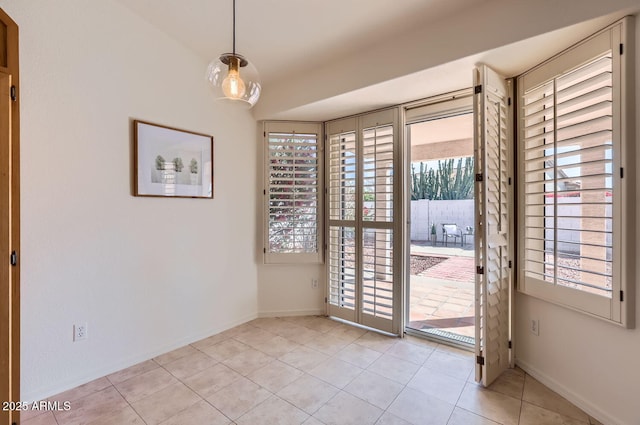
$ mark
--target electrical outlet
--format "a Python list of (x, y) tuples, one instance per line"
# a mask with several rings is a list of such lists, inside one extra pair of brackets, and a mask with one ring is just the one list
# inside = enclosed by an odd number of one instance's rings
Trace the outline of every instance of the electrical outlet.
[(74, 330), (73, 338), (74, 342), (78, 341), (85, 340), (88, 338), (88, 331), (87, 322), (79, 324), (75, 324), (73, 328)]
[(315, 289), (318, 288), (318, 279), (316, 278), (312, 278), (311, 281), (311, 287)]
[(537, 319), (531, 319), (530, 322), (530, 329), (531, 333), (537, 336), (539, 335), (539, 320)]

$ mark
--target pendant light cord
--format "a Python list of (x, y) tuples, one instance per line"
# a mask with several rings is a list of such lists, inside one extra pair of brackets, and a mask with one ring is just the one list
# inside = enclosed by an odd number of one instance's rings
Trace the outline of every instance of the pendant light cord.
[(233, 54), (235, 57), (236, 53), (236, 0), (233, 0)]

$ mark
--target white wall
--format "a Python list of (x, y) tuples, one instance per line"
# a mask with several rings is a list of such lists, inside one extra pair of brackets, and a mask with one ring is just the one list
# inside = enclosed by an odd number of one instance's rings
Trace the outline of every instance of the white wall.
[[(21, 380), (23, 400), (40, 399), (253, 318), (257, 313), (257, 270), (255, 250), (256, 123), (248, 111), (215, 104), (203, 79), (206, 64), (185, 48), (120, 5), (109, 0), (88, 2), (81, 0), (0, 0), (0, 6), (20, 25), (21, 99), (22, 267)], [(215, 200), (140, 198), (131, 196), (131, 123), (133, 117), (215, 136)], [(87, 321), (89, 340), (72, 343), (72, 325)]]
[[(259, 269), (259, 316), (264, 317), (269, 317), (325, 314), (325, 306), (324, 302), (325, 292), (325, 265), (261, 265)], [(314, 277), (319, 283), (317, 288), (312, 288), (311, 281)]]
[[(624, 329), (597, 319), (518, 293), (516, 297), (515, 342), (517, 362), (526, 370), (553, 389), (560, 393), (605, 424), (626, 425), (640, 425), (640, 406), (638, 402), (640, 391), (640, 329)], [(635, 92), (636, 102), (635, 120), (636, 124), (636, 141), (640, 139), (640, 61), (640, 23), (636, 15), (636, 88)], [(635, 260), (635, 273), (633, 285), (638, 283), (640, 275), (640, 249), (636, 249)], [(530, 318), (539, 318), (539, 337), (530, 333), (528, 327)], [(636, 290), (636, 295), (628, 302), (635, 302), (636, 312), (640, 311), (640, 290)], [(640, 200), (640, 173), (636, 173), (635, 197)], [(640, 226), (635, 226), (635, 241), (640, 240)], [(636, 146), (636, 166), (640, 161), (640, 147)], [(635, 222), (640, 224), (640, 208), (636, 208)], [(638, 324), (638, 314), (636, 314), (636, 328)]]
[[(264, 264), (263, 259), (264, 236), (265, 232), (263, 188), (265, 188), (264, 147), (263, 129), (261, 125), (256, 138), (257, 144), (256, 160), (258, 164), (257, 187), (257, 200), (258, 206), (256, 210), (256, 257), (259, 264), (258, 271), (258, 316), (263, 317), (273, 317), (326, 314), (324, 301), (325, 293), (325, 264)], [(318, 288), (312, 288), (312, 279), (318, 279)]]

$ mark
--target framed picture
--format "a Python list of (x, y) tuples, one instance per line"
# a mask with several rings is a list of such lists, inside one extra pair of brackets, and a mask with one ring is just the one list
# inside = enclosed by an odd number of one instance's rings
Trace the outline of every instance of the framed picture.
[(141, 121), (134, 120), (134, 195), (139, 196), (194, 198), (213, 198), (213, 136), (186, 131)]

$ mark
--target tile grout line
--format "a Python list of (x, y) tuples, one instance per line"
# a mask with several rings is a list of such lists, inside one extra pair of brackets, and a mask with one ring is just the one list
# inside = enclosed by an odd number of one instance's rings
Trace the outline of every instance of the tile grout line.
[[(246, 327), (240, 332), (235, 332), (229, 336), (215, 343), (199, 348), (195, 347), (191, 344), (186, 345), (194, 350), (191, 354), (186, 354), (171, 361), (176, 361), (193, 354), (198, 353), (216, 361), (212, 367), (218, 364), (228, 368), (265, 391), (269, 396), (241, 415), (235, 420), (231, 420), (228, 416), (214, 406), (183, 380), (201, 372), (207, 368), (196, 372), (184, 378), (179, 378), (167, 369), (164, 365), (159, 364), (154, 358), (150, 359), (155, 365), (174, 378), (178, 382), (198, 396), (198, 400), (194, 403), (179, 410), (171, 412), (172, 416), (162, 420), (168, 420), (182, 413), (202, 401), (220, 413), (228, 420), (233, 423), (264, 404), (274, 397), (284, 402), (308, 416), (305, 422), (312, 418), (318, 420), (315, 416), (342, 392), (363, 402), (379, 408), (381, 412), (373, 423), (378, 423), (385, 414), (394, 415), (388, 410), (396, 402), (402, 393), (408, 389), (408, 385), (433, 357), (436, 352), (453, 358), (468, 359), (468, 353), (460, 353), (448, 350), (446, 345), (438, 343), (423, 346), (401, 338), (393, 341), (384, 339), (391, 344), (378, 344), (378, 338), (368, 338), (367, 335), (378, 335), (367, 330), (356, 337), (352, 336), (346, 337), (339, 325), (329, 327), (319, 322), (312, 322), (308, 321), (299, 325), (292, 321), (287, 321), (300, 328), (333, 338), (337, 338), (337, 341), (328, 341), (327, 352), (307, 345), (314, 340), (312, 339), (302, 344), (278, 333), (274, 326), (268, 329), (246, 323)], [(335, 390), (334, 394), (320, 405), (314, 412), (310, 413), (278, 395), (278, 392), (302, 378), (306, 376), (317, 379)], [(251, 370), (245, 375), (202, 350), (223, 343), (227, 341), (232, 341), (245, 345), (270, 359), (268, 363)], [(377, 376), (394, 382), (400, 385), (400, 390), (388, 403), (384, 409), (350, 392), (347, 387), (362, 376), (365, 371)], [(261, 385), (249, 376), (255, 372), (272, 365), (277, 361), (302, 374), (275, 391)], [(333, 384), (309, 373), (320, 365), (331, 360), (345, 363), (352, 369), (359, 369), (358, 373), (350, 379), (341, 387), (337, 387)], [(407, 380), (398, 381), (385, 376), (370, 368), (387, 354), (391, 362), (397, 361), (407, 362), (417, 367)], [(251, 335), (247, 335), (244, 339), (251, 342), (247, 343), (236, 339), (240, 336), (256, 330), (266, 333), (270, 341), (278, 336), (295, 344), (294, 348), (282, 354), (276, 355), (269, 354), (256, 347), (260, 342), (261, 335), (257, 335), (255, 341)], [(314, 362), (308, 371), (281, 360), (281, 358), (299, 348), (327, 357), (318, 363)], [(351, 346), (357, 346), (376, 353), (377, 357), (369, 363), (354, 363), (344, 360), (338, 356)], [(462, 395), (466, 388), (477, 384), (469, 380), (474, 371), (470, 371), (455, 402), (450, 404), (454, 406), (447, 419), (447, 423), (453, 418), (454, 412), (458, 408), (480, 418), (484, 418), (491, 421), (496, 421), (485, 416), (484, 409), (482, 414), (471, 411), (459, 406)], [(511, 398), (520, 402), (516, 425), (523, 421), (524, 405), (524, 395), (528, 373), (524, 372), (522, 386), (519, 392), (519, 397), (497, 391), (490, 388), (482, 389)], [(87, 394), (74, 400), (78, 401), (102, 391), (108, 390), (111, 386), (143, 422), (147, 423), (109, 377), (105, 376), (107, 386)], [(400, 348), (400, 344), (405, 344), (425, 350), (430, 349), (423, 362), (414, 362), (406, 359), (412, 357), (412, 351), (404, 351), (390, 352), (395, 346)], [(564, 414), (532, 402), (533, 406), (564, 416)], [(224, 390), (237, 382), (238, 378), (217, 391)], [(132, 376), (126, 380), (132, 379), (150, 371), (146, 371)], [(392, 376), (400, 376), (408, 370), (397, 370), (400, 375), (395, 374)], [(53, 417), (56, 424), (60, 424), (54, 412)], [(159, 390), (145, 396), (144, 398), (150, 397)], [(591, 418), (587, 415), (588, 420), (587, 425), (591, 422)], [(117, 413), (122, 410), (110, 412), (108, 413)], [(230, 358), (241, 354), (241, 351)], [(306, 326), (311, 323), (313, 328)], [(337, 347), (335, 353), (332, 347)], [(102, 416), (93, 420), (100, 420)], [(421, 352), (417, 352), (422, 356)]]
[[(107, 378), (114, 388), (121, 396), (125, 401), (127, 404), (136, 414), (143, 422), (145, 425), (148, 423), (147, 422), (144, 418), (126, 398), (109, 378), (107, 376)], [(135, 376), (131, 377), (134, 378)], [(135, 375), (138, 376), (140, 375)], [(90, 425), (92, 424), (87, 424)]]
[[(181, 383), (190, 390), (194, 392), (201, 400), (182, 410), (173, 415), (165, 420), (165, 421), (173, 418), (180, 414), (201, 401), (204, 401), (214, 409), (219, 412), (232, 423), (236, 423), (224, 413), (209, 402), (206, 397), (202, 396), (198, 391), (188, 385), (187, 383), (176, 377), (179, 381)], [(225, 385), (221, 390), (227, 387)], [(236, 381), (234, 381), (229, 384), (230, 385)], [(216, 363), (221, 365), (221, 362)], [(202, 353), (205, 354), (207, 353)]]

